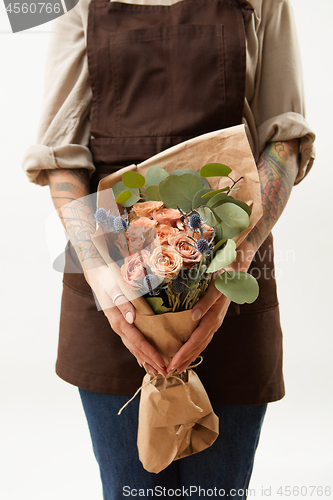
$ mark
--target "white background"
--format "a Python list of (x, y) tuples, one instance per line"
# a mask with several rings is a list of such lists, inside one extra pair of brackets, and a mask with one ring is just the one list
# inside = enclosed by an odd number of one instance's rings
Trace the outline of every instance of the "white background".
[[(21, 169), (23, 153), (35, 141), (43, 90), (44, 67), (51, 23), (13, 35), (2, 2), (0, 8), (1, 94), (1, 174), (2, 178), (1, 207), (1, 290), (2, 294), (0, 368), (1, 391), (0, 432), (0, 468), (1, 472), (0, 497), (5, 500), (97, 500), (102, 498), (98, 467), (93, 456), (88, 430), (77, 389), (59, 379), (54, 372), (58, 335), (58, 328), (62, 275), (53, 270), (49, 259), (44, 228), (46, 217), (54, 211), (48, 190), (29, 183)], [(317, 159), (309, 176), (294, 189), (289, 203), (274, 231), (279, 280), (278, 285), (284, 334), (284, 370), (287, 395), (282, 401), (270, 404), (263, 429), (251, 485), (257, 498), (262, 498), (262, 486), (273, 499), (283, 498), (277, 493), (279, 486), (331, 486), (333, 496), (332, 429), (332, 274), (331, 270), (332, 232), (331, 202), (333, 189), (332, 162), (332, 88), (333, 0), (291, 0), (295, 14), (303, 59), (308, 121), (317, 135)], [(315, 493), (311, 498), (323, 498)]]

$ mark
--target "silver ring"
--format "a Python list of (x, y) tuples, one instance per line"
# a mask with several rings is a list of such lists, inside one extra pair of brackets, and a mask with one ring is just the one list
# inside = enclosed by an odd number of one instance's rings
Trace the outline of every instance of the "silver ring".
[(114, 304), (115, 304), (115, 302), (120, 296), (124, 296), (124, 297), (126, 296), (122, 293), (119, 293), (112, 299)]

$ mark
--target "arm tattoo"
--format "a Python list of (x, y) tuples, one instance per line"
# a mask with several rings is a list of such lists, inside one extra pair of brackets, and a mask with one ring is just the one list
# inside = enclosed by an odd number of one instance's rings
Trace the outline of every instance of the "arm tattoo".
[(90, 187), (89, 174), (86, 169), (57, 169), (48, 171), (49, 184), (54, 205), (58, 212), (62, 223), (66, 230), (71, 242), (77, 253), (81, 263), (89, 259), (100, 259), (101, 257), (95, 246), (91, 240), (91, 236), (95, 233), (96, 224), (93, 218), (93, 208), (90, 204)]
[(268, 235), (274, 225), (280, 217), (290, 195), (296, 176), (298, 168), (297, 162), (298, 144), (297, 140), (282, 142), (275, 142), (269, 143), (259, 159), (258, 166), (259, 177), (261, 182), (261, 190), (263, 213), (263, 217), (248, 235), (248, 239), (256, 249), (259, 247)]

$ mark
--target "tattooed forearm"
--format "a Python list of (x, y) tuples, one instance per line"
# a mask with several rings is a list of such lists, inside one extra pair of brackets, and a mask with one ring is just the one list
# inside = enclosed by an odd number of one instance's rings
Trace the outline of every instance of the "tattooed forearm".
[(62, 223), (66, 230), (71, 242), (75, 249), (81, 263), (87, 264), (87, 260), (94, 260), (96, 266), (98, 261), (103, 262), (100, 255), (91, 240), (91, 236), (94, 234), (96, 227), (93, 217), (93, 208), (90, 204), (90, 189), (89, 174), (86, 169), (58, 169), (48, 171), (48, 176), (51, 195), (54, 205), (57, 210)]
[(280, 216), (287, 202), (297, 174), (298, 168), (297, 160), (298, 150), (298, 142), (296, 139), (289, 141), (269, 143), (263, 152), (258, 163), (258, 170), (261, 183), (261, 191), (263, 211), (263, 217), (247, 237), (248, 241), (257, 249), (268, 235), (271, 230)]

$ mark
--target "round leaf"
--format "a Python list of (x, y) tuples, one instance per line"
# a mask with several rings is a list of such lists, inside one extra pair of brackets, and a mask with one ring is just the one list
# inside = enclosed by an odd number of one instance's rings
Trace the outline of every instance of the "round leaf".
[(146, 188), (146, 194), (149, 200), (157, 201), (161, 201), (161, 197), (159, 192), (159, 188), (158, 185), (151, 185), (147, 187)]
[(218, 223), (218, 222), (215, 217), (211, 210), (207, 207), (203, 207), (196, 210), (205, 224), (212, 227), (216, 226)]
[(207, 206), (212, 207), (210, 208), (215, 208), (225, 203), (232, 203), (240, 207), (250, 216), (252, 211), (250, 207), (244, 202), (240, 200), (235, 199), (229, 195), (226, 195), (222, 193), (223, 194), (218, 194), (212, 198), (208, 201)]
[(221, 205), (214, 209), (214, 213), (216, 213), (222, 220), (225, 224), (231, 227), (236, 228), (244, 228), (248, 227), (249, 223), (249, 217), (245, 210), (237, 205), (229, 202)]
[(169, 175), (182, 175), (186, 173), (197, 175), (201, 182), (203, 186), (203, 187), (208, 188), (210, 187), (209, 184), (206, 179), (200, 176), (200, 173), (194, 170), (188, 169), (179, 169), (169, 173), (171, 174)]
[(117, 196), (116, 201), (119, 204), (121, 204), (125, 202), (131, 198), (132, 196), (132, 195), (131, 191), (127, 190), (122, 192)]
[(204, 194), (212, 191), (212, 189), (210, 188), (204, 188), (196, 193), (193, 199), (192, 204), (192, 210), (193, 210), (205, 204), (205, 200), (202, 199), (202, 195), (204, 195)]
[(218, 237), (219, 240), (220, 238), (220, 234), (222, 235), (221, 238), (226, 239), (231, 239), (233, 238), (241, 232), (242, 232), (244, 228), (233, 228), (229, 226), (228, 226), (222, 222), (222, 223), (217, 226), (218, 229), (219, 227), (219, 231), (217, 231)]
[(221, 176), (225, 177), (229, 175), (232, 170), (231, 169), (231, 168), (223, 164), (217, 163), (210, 163), (203, 166), (200, 171), (200, 176), (205, 177), (212, 177)]
[(251, 303), (255, 301), (259, 293), (259, 287), (255, 278), (248, 273), (240, 272), (235, 272), (226, 271), (215, 280), (215, 285), (217, 289), (232, 301), (238, 304)]
[(212, 198), (208, 200), (207, 205), (208, 206), (214, 208), (215, 204), (217, 207), (218, 205), (229, 201), (231, 197), (224, 193), (217, 193), (219, 194), (215, 194)]
[(170, 175), (164, 180), (159, 183), (159, 192), (165, 207), (177, 209), (177, 206), (187, 213), (191, 212), (192, 208), (192, 200), (197, 192), (202, 189), (202, 184), (200, 179), (196, 175), (190, 174), (185, 174), (178, 176), (174, 175)]
[[(131, 198), (130, 198), (125, 202), (120, 204), (125, 207), (129, 207), (133, 205), (139, 201), (140, 199), (139, 193), (139, 189), (135, 188), (130, 188), (129, 190), (132, 194)], [(124, 183), (120, 181), (121, 182), (115, 183), (112, 187), (113, 193), (115, 197), (116, 199), (121, 192), (128, 190)]]
[(156, 165), (149, 168), (146, 174), (146, 186), (157, 185), (168, 176), (168, 173), (162, 168)]
[(123, 174), (122, 179), (122, 180), (126, 187), (133, 188), (142, 188), (145, 184), (145, 177), (138, 173), (139, 172), (128, 171)]
[[(224, 191), (228, 191), (231, 189), (228, 187), (223, 188), (218, 190), (212, 191), (211, 190), (210, 194), (206, 194), (202, 197), (205, 198), (216, 195), (216, 194), (226, 192)], [(225, 196), (227, 196), (226, 193)]]
[(236, 243), (232, 240), (228, 240), (227, 244), (222, 250), (218, 251), (208, 267), (207, 273), (212, 273), (218, 271), (231, 264), (235, 260), (236, 256)]

